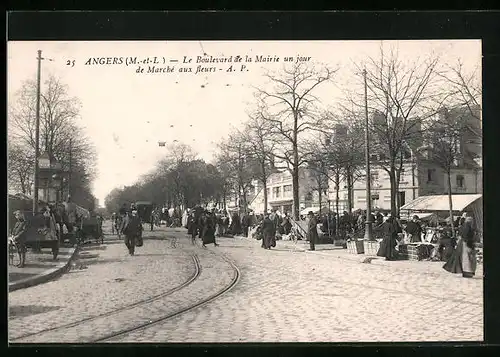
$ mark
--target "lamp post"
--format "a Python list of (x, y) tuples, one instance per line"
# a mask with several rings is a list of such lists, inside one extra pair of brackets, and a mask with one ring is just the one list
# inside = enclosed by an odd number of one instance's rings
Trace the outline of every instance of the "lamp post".
[(370, 164), (369, 141), (369, 125), (368, 110), (367, 89), (366, 68), (363, 71), (364, 82), (365, 100), (365, 126), (366, 124), (365, 133), (365, 154), (366, 176), (366, 226), (364, 239), (368, 240), (372, 240), (373, 235), (372, 232), (371, 206), (371, 185)]
[[(34, 216), (38, 211), (39, 183), (39, 162), (38, 162), (40, 154), (39, 149), (39, 143), (40, 121), (40, 108), (41, 86), (41, 61), (47, 58), (42, 58), (42, 51), (38, 49), (37, 64), (37, 76), (36, 99), (36, 112), (35, 135), (35, 154), (34, 177), (34, 183), (33, 206), (33, 212)], [(48, 59), (46, 60), (53, 61), (52, 59)]]
[(36, 113), (35, 136), (35, 151), (34, 184), (33, 207), (33, 216), (38, 212), (38, 208), (39, 172), (39, 137), (40, 115), (40, 106), (41, 68), (41, 62), (42, 58), (41, 55), (42, 51), (38, 49), (37, 64), (37, 82)]

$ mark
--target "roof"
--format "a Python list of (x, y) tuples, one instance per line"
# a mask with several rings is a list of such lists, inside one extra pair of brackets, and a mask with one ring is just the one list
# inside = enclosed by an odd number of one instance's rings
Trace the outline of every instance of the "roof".
[[(422, 196), (402, 206), (400, 210), (423, 211), (449, 211), (449, 200), (448, 195), (433, 195), (431, 196)], [(453, 211), (462, 211), (472, 204), (483, 197), (481, 194), (464, 194), (462, 195), (452, 195)]]

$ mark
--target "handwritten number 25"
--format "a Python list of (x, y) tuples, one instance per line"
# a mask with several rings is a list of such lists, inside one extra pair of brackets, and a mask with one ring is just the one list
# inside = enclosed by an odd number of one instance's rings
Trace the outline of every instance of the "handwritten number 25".
[(75, 63), (75, 60), (67, 60), (66, 65), (69, 66), (74, 67)]

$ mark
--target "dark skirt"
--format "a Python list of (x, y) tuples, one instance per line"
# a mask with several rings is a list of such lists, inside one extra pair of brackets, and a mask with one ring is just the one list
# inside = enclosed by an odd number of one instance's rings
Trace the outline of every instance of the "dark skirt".
[(398, 253), (396, 249), (397, 244), (395, 236), (387, 236), (381, 241), (379, 249), (377, 253), (377, 256), (385, 257), (388, 260), (394, 260), (398, 259)]
[(276, 247), (276, 239), (274, 234), (264, 233), (263, 238), (263, 242), (262, 246), (266, 249), (273, 247)]
[(474, 277), (477, 263), (476, 258), (475, 249), (467, 246), (466, 242), (459, 240), (457, 244), (456, 248), (453, 253), (444, 265), (443, 264), (443, 269), (451, 273), (457, 274), (461, 274), (465, 277)]
[(215, 229), (210, 228), (205, 230), (202, 240), (203, 244), (207, 244), (216, 243), (215, 240)]

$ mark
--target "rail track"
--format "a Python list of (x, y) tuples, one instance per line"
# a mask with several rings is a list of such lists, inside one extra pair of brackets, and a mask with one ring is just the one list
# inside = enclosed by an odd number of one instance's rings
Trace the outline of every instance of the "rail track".
[(216, 293), (183, 309), (167, 314), (145, 323), (110, 334), (91, 341), (94, 343), (103, 343), (114, 339), (118, 337), (122, 337), (134, 332), (147, 329), (161, 323), (187, 312), (194, 310), (218, 298), (233, 288), (239, 281), (241, 274), (237, 266), (222, 253), (213, 253), (222, 257), (233, 269), (233, 276), (230, 283)]
[(186, 281), (179, 285), (160, 294), (155, 295), (145, 299), (137, 301), (133, 303), (110, 311), (103, 314), (91, 316), (74, 322), (45, 329), (27, 334), (22, 335), (10, 340), (13, 342), (21, 340), (31, 336), (40, 335), (55, 331), (74, 327), (87, 322), (110, 316), (129, 310), (138, 306), (147, 304), (159, 300), (184, 288), (196, 281), (201, 274), (202, 268), (197, 254), (192, 254), (192, 258), (195, 268), (193, 275), (189, 277)]

